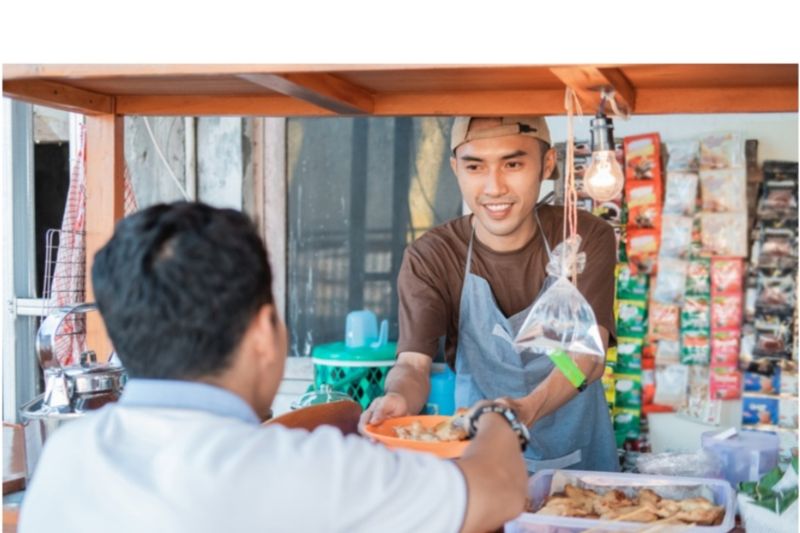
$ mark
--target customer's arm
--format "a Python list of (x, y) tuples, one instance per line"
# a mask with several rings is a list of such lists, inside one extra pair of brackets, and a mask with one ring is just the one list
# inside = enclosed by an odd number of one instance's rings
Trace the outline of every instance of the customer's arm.
[(410, 352), (403, 352), (398, 355), (397, 361), (388, 374), (384, 385), (385, 395), (374, 400), (367, 410), (362, 415), (361, 420), (362, 424), (368, 423), (377, 424), (388, 418), (420, 413), (424, 407), (430, 391), (430, 383), (431, 357), (422, 353)]
[(527, 473), (518, 438), (502, 415), (495, 413), (486, 413), (479, 418), (477, 432), (471, 443), (462, 457), (456, 461), (465, 478), (467, 487), (467, 507), (461, 531), (465, 533), (477, 532), (482, 533), (495, 530), (524, 511), (526, 496)]

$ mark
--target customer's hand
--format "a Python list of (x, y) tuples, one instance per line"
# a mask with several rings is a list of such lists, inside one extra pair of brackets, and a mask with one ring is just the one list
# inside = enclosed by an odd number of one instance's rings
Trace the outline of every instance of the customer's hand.
[(364, 434), (363, 427), (367, 424), (378, 424), (389, 418), (394, 418), (409, 415), (407, 400), (402, 395), (393, 392), (389, 392), (382, 396), (374, 399), (368, 408), (361, 414), (359, 425), (359, 431)]
[(530, 400), (526, 397), (522, 398), (517, 398), (504, 397), (496, 399), (496, 402), (503, 404), (511, 408), (515, 413), (520, 422), (527, 427), (531, 426), (535, 420), (536, 415), (535, 410), (530, 404)]

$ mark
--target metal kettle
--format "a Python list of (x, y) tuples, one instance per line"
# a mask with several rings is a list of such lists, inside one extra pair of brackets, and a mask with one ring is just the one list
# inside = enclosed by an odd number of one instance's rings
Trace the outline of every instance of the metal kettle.
[(95, 303), (82, 303), (72, 306), (62, 307), (46, 317), (38, 330), (35, 345), (38, 360), (43, 372), (45, 391), (21, 407), (20, 416), (25, 426), (28, 477), (32, 473), (46, 439), (63, 423), (78, 418), (88, 411), (96, 409), (119, 398), (126, 379), (124, 367), (116, 363), (114, 353), (108, 363), (98, 363), (94, 351), (82, 352), (79, 363), (65, 367), (60, 364), (56, 351), (56, 341), (61, 327), (67, 317), (76, 314), (84, 314), (98, 310)]

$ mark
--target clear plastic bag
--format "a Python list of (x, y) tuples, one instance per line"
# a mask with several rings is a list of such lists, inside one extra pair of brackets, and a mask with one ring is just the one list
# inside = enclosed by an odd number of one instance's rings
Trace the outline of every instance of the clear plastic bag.
[(703, 450), (691, 453), (679, 453), (669, 452), (663, 453), (641, 454), (636, 460), (636, 465), (639, 472), (643, 474), (655, 475), (686, 476), (709, 478), (722, 478), (722, 461), (713, 453)]
[(693, 215), (696, 209), (697, 192), (699, 179), (697, 173), (681, 172), (676, 172), (672, 171), (667, 173), (666, 188), (666, 192), (663, 211), (664, 214), (685, 215)]
[(575, 354), (593, 355), (602, 358), (606, 356), (593, 310), (581, 293), (568, 278), (572, 265), (579, 274), (585, 266), (585, 254), (579, 251), (581, 240), (579, 235), (558, 245), (553, 251), (546, 269), (548, 276), (543, 289), (527, 316), (514, 341), (518, 347), (551, 354), (560, 351)]

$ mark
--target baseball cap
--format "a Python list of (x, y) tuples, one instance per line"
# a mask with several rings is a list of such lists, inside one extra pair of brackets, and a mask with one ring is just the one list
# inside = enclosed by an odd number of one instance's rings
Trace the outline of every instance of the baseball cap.
[(457, 147), (472, 140), (490, 138), (519, 134), (529, 136), (540, 140), (550, 145), (550, 132), (544, 117), (538, 116), (512, 116), (508, 117), (500, 117), (501, 124), (494, 127), (469, 131), (471, 120), (478, 117), (456, 117), (453, 123), (451, 131), (451, 151), (455, 151)]

